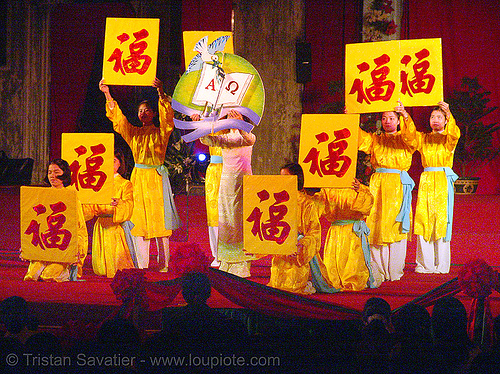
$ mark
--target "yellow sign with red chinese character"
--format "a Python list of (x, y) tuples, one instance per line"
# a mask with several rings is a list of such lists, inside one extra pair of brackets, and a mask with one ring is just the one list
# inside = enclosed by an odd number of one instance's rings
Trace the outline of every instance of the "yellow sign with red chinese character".
[(272, 255), (276, 254), (287, 255), (297, 252), (297, 211), (298, 207), (297, 196), (297, 177), (286, 175), (248, 175), (243, 177), (243, 215), (244, 247), (247, 252), (254, 254)]
[(78, 192), (78, 197), (82, 204), (110, 204), (113, 195), (114, 181), (114, 134), (106, 133), (62, 133), (61, 157), (69, 163), (71, 171), (71, 184)]
[(103, 65), (103, 77), (107, 85), (151, 86), (156, 75), (159, 35), (159, 19), (135, 18), (107, 18), (106, 23)]
[(435, 105), (443, 99), (443, 84), (441, 39), (398, 40), (381, 42), (346, 44), (346, 56), (345, 97), (347, 113), (364, 113), (390, 111), (401, 101), (406, 107)]
[(20, 196), (21, 218), (20, 222), (21, 244), (21, 257), (27, 260), (66, 263), (75, 263), (78, 258), (78, 245), (77, 224), (78, 220), (76, 191), (72, 189), (61, 189), (42, 187), (32, 187), (22, 186)]
[(200, 43), (206, 36), (207, 52), (210, 45), (218, 40), (224, 40), (222, 52), (234, 54), (232, 32), (228, 31), (184, 31), (183, 35), (184, 60), (186, 71), (194, 57), (202, 52), (197, 51), (200, 49)]
[(299, 163), (302, 167), (304, 172), (304, 187), (350, 187), (356, 174), (359, 122), (359, 114), (303, 114), (302, 119), (300, 136)]

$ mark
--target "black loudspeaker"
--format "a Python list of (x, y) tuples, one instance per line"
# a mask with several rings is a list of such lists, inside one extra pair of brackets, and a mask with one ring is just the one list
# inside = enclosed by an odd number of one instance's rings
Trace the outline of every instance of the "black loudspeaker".
[(311, 44), (306, 42), (296, 42), (296, 79), (297, 83), (307, 83), (311, 81), (312, 70), (311, 51)]

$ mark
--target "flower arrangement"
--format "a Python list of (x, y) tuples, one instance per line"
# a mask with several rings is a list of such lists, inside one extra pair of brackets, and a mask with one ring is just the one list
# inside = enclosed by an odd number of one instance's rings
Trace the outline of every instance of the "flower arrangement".
[(140, 307), (141, 310), (148, 310), (148, 302), (146, 294), (146, 282), (145, 271), (141, 269), (125, 269), (123, 270), (118, 270), (110, 286), (112, 289), (117, 299), (122, 301), (124, 305), (129, 306), (134, 304)]
[(385, 39), (384, 37), (396, 34), (397, 30), (397, 26), (394, 20), (394, 14), (395, 10), (392, 6), (392, 0), (373, 0), (370, 5), (368, 10), (364, 12), (363, 21), (363, 41), (368, 42), (380, 41)]
[(170, 270), (174, 275), (179, 277), (191, 272), (196, 272), (207, 273), (208, 269), (213, 258), (206, 253), (197, 243), (188, 243), (175, 247), (171, 248), (170, 259)]
[(476, 259), (467, 262), (458, 274), (458, 281), (463, 292), (474, 298), (486, 298), (491, 294), (493, 289), (500, 291), (499, 273), (495, 271), (482, 259)]

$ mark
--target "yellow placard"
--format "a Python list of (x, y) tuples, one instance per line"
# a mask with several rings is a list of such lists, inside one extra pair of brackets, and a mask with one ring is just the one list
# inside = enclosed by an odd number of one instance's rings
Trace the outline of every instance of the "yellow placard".
[(441, 39), (398, 40), (381, 42), (350, 44), (346, 45), (345, 86), (345, 98), (347, 113), (364, 113), (390, 111), (395, 108), (400, 100), (406, 107), (434, 105), (443, 99), (443, 87)]
[(444, 95), (443, 90), (442, 49), (440, 37), (433, 39), (407, 40), (400, 41), (401, 49), (401, 100), (404, 105), (408, 107), (415, 106), (432, 106), (443, 100)]
[(77, 190), (79, 200), (84, 204), (110, 204), (113, 195), (114, 171), (113, 165), (114, 155), (114, 134), (106, 133), (62, 133), (61, 157), (69, 163), (71, 171), (72, 181), (71, 185)]
[(217, 39), (222, 36), (230, 36), (225, 43), (223, 51), (225, 53), (234, 53), (233, 47), (233, 43), (232, 32), (228, 31), (183, 31), (183, 44), (185, 64), (185, 68), (187, 69), (191, 61), (199, 52), (195, 51), (195, 46), (200, 40), (206, 36), (208, 37), (207, 45), (209, 45)]
[(304, 187), (350, 187), (356, 174), (359, 120), (359, 114), (302, 114), (299, 154), (299, 163), (302, 167), (304, 172)]
[(243, 177), (243, 211), (244, 245), (246, 251), (254, 254), (273, 255), (277, 254), (286, 255), (296, 252), (297, 236), (297, 176), (265, 175), (249, 175)]
[(103, 65), (103, 77), (108, 85), (150, 86), (156, 76), (159, 35), (159, 19), (135, 18), (107, 18), (106, 23)]
[(27, 260), (66, 263), (73, 263), (78, 259), (77, 210), (77, 201), (76, 192), (72, 189), (62, 189), (21, 186), (20, 203), (21, 210), (20, 214), (21, 252), (21, 257)]

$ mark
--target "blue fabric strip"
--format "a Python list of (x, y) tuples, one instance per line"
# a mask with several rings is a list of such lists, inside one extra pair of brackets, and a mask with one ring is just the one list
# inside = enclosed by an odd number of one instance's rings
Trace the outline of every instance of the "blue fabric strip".
[(332, 222), (331, 226), (344, 226), (349, 224), (353, 224), (352, 230), (361, 240), (363, 253), (366, 265), (369, 271), (369, 275), (368, 286), (371, 288), (378, 288), (375, 286), (375, 282), (371, 266), (371, 259), (370, 248), (368, 240), (368, 236), (370, 231), (364, 220), (339, 220)]
[(369, 271), (368, 287), (372, 288), (377, 288), (373, 274), (371, 264), (371, 255), (370, 248), (368, 240), (368, 236), (370, 231), (364, 220), (359, 220), (353, 223), (353, 232), (361, 239), (363, 252), (365, 260), (365, 263)]
[(317, 292), (326, 293), (336, 293), (342, 291), (332, 286), (329, 286), (322, 276), (317, 257), (317, 254), (309, 261), (311, 276), (311, 278), (313, 285)]
[(175, 230), (181, 226), (181, 222), (178, 214), (176, 208), (170, 184), (168, 170), (165, 165), (153, 165), (137, 164), (136, 162), (135, 167), (139, 168), (148, 169), (155, 168), (162, 177), (163, 192), (164, 208), (164, 217), (165, 229), (170, 230)]
[(448, 191), (447, 202), (447, 228), (445, 240), (447, 242), (451, 241), (452, 233), (453, 212), (454, 208), (454, 183), (458, 178), (458, 174), (454, 173), (452, 169), (448, 167), (428, 167), (424, 168), (424, 172), (444, 171), (447, 179), (447, 187)]
[(125, 235), (126, 242), (135, 268), (139, 268), (136, 253), (136, 239), (131, 233), (131, 231), (134, 226), (132, 222), (130, 221), (125, 221), (121, 223), (120, 224), (124, 231)]
[(176, 128), (186, 130), (194, 130), (181, 137), (187, 143), (191, 142), (200, 138), (201, 137), (227, 129), (239, 129), (247, 132), (251, 132), (254, 126), (246, 121), (232, 118), (228, 119), (217, 120), (213, 117), (207, 117), (209, 118), (198, 121), (184, 121), (173, 118), (174, 124)]
[(211, 155), (210, 158), (210, 163), (215, 164), (219, 164), (223, 163), (223, 159), (222, 156), (215, 155)]
[(414, 181), (412, 179), (407, 172), (408, 171), (403, 170), (383, 168), (377, 168), (375, 172), (382, 173), (395, 173), (400, 174), (400, 179), (403, 186), (403, 197), (401, 206), (400, 211), (396, 217), (396, 221), (402, 223), (402, 233), (408, 233), (410, 229), (410, 216), (411, 208), (412, 194), (411, 193), (415, 185)]

